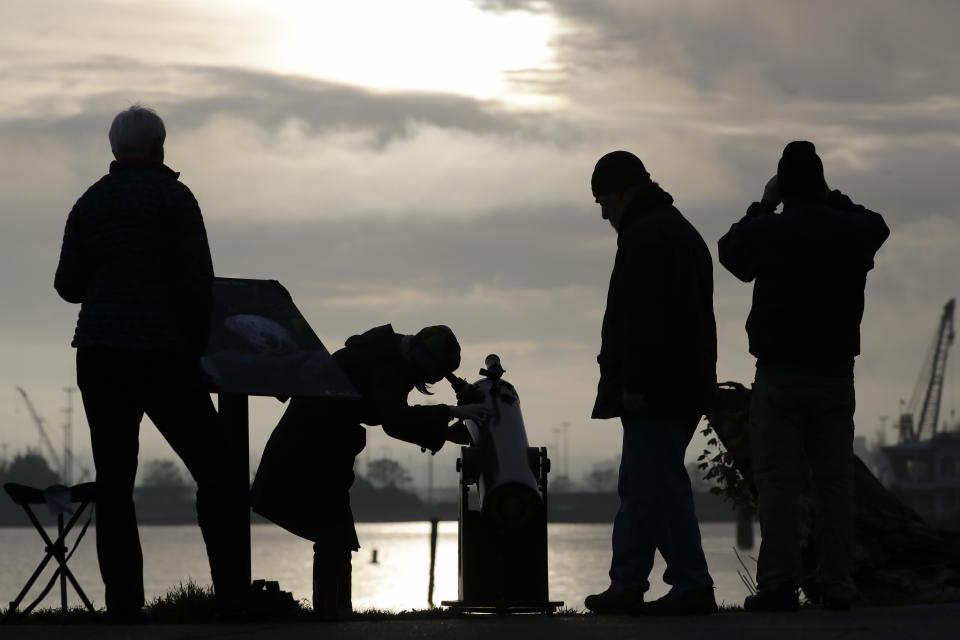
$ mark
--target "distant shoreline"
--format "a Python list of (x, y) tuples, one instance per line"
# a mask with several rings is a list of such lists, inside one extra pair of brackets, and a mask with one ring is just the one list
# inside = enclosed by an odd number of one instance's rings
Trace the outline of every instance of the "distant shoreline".
[[(458, 508), (455, 502), (444, 501), (427, 505), (411, 493), (394, 488), (381, 490), (351, 493), (351, 502), (356, 522), (414, 522), (427, 521), (434, 517), (444, 521), (456, 521)], [(612, 523), (618, 506), (618, 498), (615, 493), (595, 492), (560, 492), (548, 495), (549, 523)], [(140, 525), (186, 525), (197, 524), (193, 496), (137, 492), (137, 517)], [(719, 496), (705, 492), (694, 492), (694, 498), (699, 522), (735, 522), (735, 515), (731, 507)], [(31, 526), (22, 508), (0, 495), (0, 527), (16, 527)], [(55, 524), (55, 518), (41, 505), (33, 509), (43, 524)], [(265, 523), (269, 521), (255, 513), (251, 513), (251, 523)]]

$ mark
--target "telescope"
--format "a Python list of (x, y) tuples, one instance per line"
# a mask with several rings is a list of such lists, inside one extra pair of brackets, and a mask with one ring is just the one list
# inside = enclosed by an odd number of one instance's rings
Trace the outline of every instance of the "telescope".
[(459, 473), (458, 544), (459, 600), (440, 603), (457, 611), (489, 613), (552, 613), (564, 603), (548, 601), (547, 515), (547, 480), (550, 464), (545, 447), (529, 447), (517, 390), (502, 377), (505, 372), (497, 355), (490, 354), (480, 372), (483, 377), (472, 384), (451, 374), (447, 376), (456, 391), (459, 404), (483, 403), (490, 411), (490, 416), (481, 422), (464, 420), (473, 444), (462, 448), (456, 465)]

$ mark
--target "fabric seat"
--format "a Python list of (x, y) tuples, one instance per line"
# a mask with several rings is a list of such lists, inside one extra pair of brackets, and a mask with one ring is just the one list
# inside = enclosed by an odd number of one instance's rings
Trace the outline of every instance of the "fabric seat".
[[(45, 543), (45, 556), (15, 599), (11, 603), (2, 621), (6, 621), (17, 615), (27, 615), (43, 600), (59, 579), (61, 594), (61, 608), (63, 613), (67, 613), (67, 581), (71, 583), (88, 611), (95, 612), (94, 608), (67, 565), (68, 561), (81, 541), (92, 519), (92, 511), (73, 543), (73, 547), (68, 552), (67, 536), (88, 508), (96, 502), (96, 483), (90, 482), (73, 486), (53, 485), (44, 490), (16, 483), (5, 483), (4, 489), (15, 503), (21, 506)], [(38, 597), (22, 611), (17, 611), (18, 607), (52, 558), (56, 559), (58, 566)], [(35, 514), (32, 506), (46, 504), (57, 517), (57, 538), (53, 541)], [(70, 514), (69, 520), (65, 522), (65, 514)]]

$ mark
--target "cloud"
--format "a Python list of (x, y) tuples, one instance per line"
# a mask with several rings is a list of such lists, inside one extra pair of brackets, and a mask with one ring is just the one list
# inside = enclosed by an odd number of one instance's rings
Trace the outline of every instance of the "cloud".
[[(522, 395), (532, 441), (546, 442), (559, 422), (572, 422), (571, 441), (585, 459), (607, 457), (618, 447), (616, 425), (592, 425), (586, 420), (595, 383), (600, 317), (615, 246), (614, 234), (598, 217), (587, 186), (594, 161), (616, 147), (635, 151), (715, 251), (716, 240), (760, 193), (788, 139), (814, 139), (823, 157), (829, 183), (884, 214), (893, 232), (868, 280), (863, 350), (857, 366), (860, 432), (866, 434), (902, 388), (911, 386), (940, 307), (956, 290), (955, 166), (960, 165), (960, 88), (953, 72), (959, 55), (953, 32), (960, 9), (950, 2), (727, 2), (503, 1), (478, 3), (490, 11), (548, 11), (558, 20), (553, 66), (511, 73), (518, 90), (546, 93), (551, 99), (535, 110), (439, 92), (391, 92), (275, 72), (251, 58), (266, 47), (274, 24), (216, 8), (220, 21), (177, 20), (172, 8), (125, 6), (109, 29), (103, 19), (106, 4), (95, 4), (67, 34), (22, 2), (0, 7), (0, 61), (5, 91), (0, 97), (0, 285), (5, 293), (5, 312), (0, 318), (0, 381), (49, 391), (48, 416), (59, 408), (60, 388), (73, 376), (69, 341), (76, 310), (57, 299), (51, 286), (65, 215), (76, 198), (105, 171), (109, 155), (105, 132), (115, 112), (136, 100), (155, 106), (168, 123), (168, 158), (203, 207), (218, 274), (281, 279), (331, 349), (356, 332), (390, 321), (403, 331), (442, 321), (452, 325), (465, 344), (465, 372), (489, 351), (499, 351)], [(721, 378), (748, 381), (753, 374), (743, 326), (750, 304), (750, 287), (715, 269)], [(277, 407), (260, 412), (254, 438), (263, 438)], [(22, 433), (2, 432), (0, 440), (28, 441)]]

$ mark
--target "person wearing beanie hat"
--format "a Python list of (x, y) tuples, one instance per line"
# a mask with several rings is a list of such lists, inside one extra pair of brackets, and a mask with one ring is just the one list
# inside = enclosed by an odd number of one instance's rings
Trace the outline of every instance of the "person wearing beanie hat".
[[(587, 597), (584, 606), (597, 613), (636, 613), (650, 615), (680, 615), (716, 612), (713, 584), (702, 549), (689, 478), (683, 462), (685, 451), (714, 394), (716, 383), (716, 329), (713, 306), (712, 257), (701, 236), (673, 205), (673, 198), (652, 180), (640, 158), (626, 151), (614, 151), (603, 156), (595, 165), (590, 188), (603, 216), (617, 232), (617, 248), (601, 333), (600, 378), (592, 417), (598, 419), (619, 418), (623, 436), (618, 488), (621, 502), (614, 522), (609, 589)], [(673, 587), (663, 598), (645, 603), (644, 598), (657, 549), (668, 564), (663, 580)]]
[(483, 404), (449, 405), (408, 405), (407, 396), (414, 389), (429, 394), (428, 385), (439, 381), (460, 365), (460, 346), (453, 332), (446, 325), (429, 326), (412, 335), (396, 333), (388, 323), (347, 339), (344, 346), (332, 356), (360, 394), (359, 400), (294, 397), (267, 442), (251, 490), (252, 509), (285, 529), (314, 542), (314, 610), (321, 619), (336, 619), (352, 609), (350, 594), (351, 552), (360, 549), (349, 501), (356, 455), (366, 446), (366, 432), (363, 426), (382, 425), (385, 434), (435, 452), (447, 442), (469, 445), (469, 436), (461, 419), (483, 420), (489, 412)]
[(777, 178), (776, 182), (778, 191), (781, 197), (804, 200), (817, 200), (825, 198), (828, 193), (827, 186), (824, 176), (822, 161), (817, 154), (813, 143), (806, 141), (793, 141), (786, 146), (778, 163)]
[[(854, 359), (860, 352), (859, 329), (863, 314), (866, 277), (876, 253), (890, 233), (881, 215), (856, 204), (839, 191), (828, 190), (821, 161), (812, 142), (796, 141), (787, 144), (760, 201), (750, 204), (745, 215), (719, 241), (719, 262), (742, 282), (754, 282), (752, 306), (746, 324), (750, 353), (757, 358), (750, 410), (750, 436), (762, 534), (757, 571), (758, 592), (744, 601), (747, 611), (795, 611), (798, 607), (797, 589), (808, 574), (816, 573), (816, 591), (808, 581), (802, 585), (812, 601), (819, 597), (822, 608), (848, 609), (858, 593), (851, 576), (854, 548), (853, 443), (854, 427)], [(817, 537), (817, 565), (809, 568), (801, 564), (798, 496), (811, 478), (819, 504), (821, 528)], [(775, 213), (782, 200), (783, 212)]]

